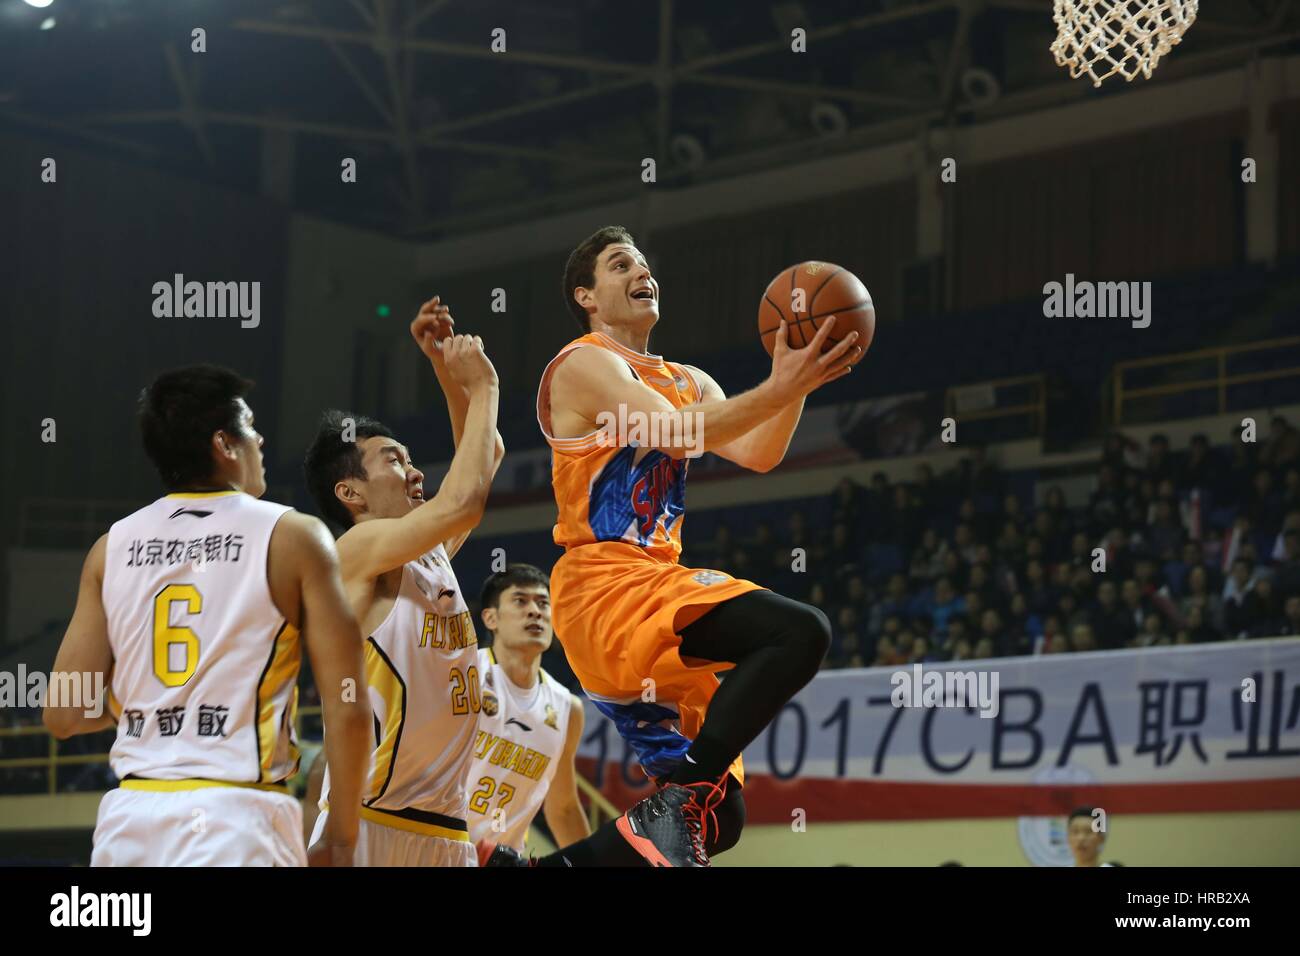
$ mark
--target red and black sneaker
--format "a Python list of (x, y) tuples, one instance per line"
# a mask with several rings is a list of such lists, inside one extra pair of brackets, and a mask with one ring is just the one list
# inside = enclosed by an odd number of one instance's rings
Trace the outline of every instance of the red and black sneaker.
[(616, 821), (617, 830), (637, 852), (654, 867), (708, 867), (710, 863), (706, 848), (709, 828), (717, 829), (715, 809), (725, 797), (725, 778), (718, 782), (705, 782), (683, 786), (671, 783), (665, 785), (654, 794), (641, 800)]

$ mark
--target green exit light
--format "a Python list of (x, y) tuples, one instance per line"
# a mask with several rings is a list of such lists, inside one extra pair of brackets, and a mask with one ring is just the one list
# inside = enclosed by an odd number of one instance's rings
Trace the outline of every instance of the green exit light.
[(376, 312), (379, 317), (384, 318), (388, 317), (391, 313), (390, 307), (384, 304), (382, 304), (377, 306)]

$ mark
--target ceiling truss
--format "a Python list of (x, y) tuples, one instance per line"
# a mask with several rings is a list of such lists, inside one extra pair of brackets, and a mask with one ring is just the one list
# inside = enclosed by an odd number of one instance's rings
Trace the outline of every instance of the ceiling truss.
[[(897, 115), (881, 117), (880, 127), (949, 121), (962, 110), (958, 78), (970, 59), (971, 26), (977, 16), (989, 8), (1042, 17), (1051, 14), (1046, 0), (914, 0), (888, 9), (807, 30), (808, 44), (945, 13), (951, 21), (945, 59), (939, 65), (937, 87), (914, 97), (816, 81), (798, 82), (726, 72), (728, 68), (789, 48), (788, 37), (674, 61), (672, 39), (677, 0), (658, 0), (658, 53), (654, 63), (623, 63), (594, 57), (509, 49), (510, 62), (583, 75), (583, 86), (423, 125), (417, 124), (411, 98), (417, 57), (486, 59), (499, 57), (486, 45), (471, 45), (420, 36), (418, 30), (436, 27), (438, 15), (468, 0), (347, 0), (358, 25), (350, 30), (320, 23), (241, 18), (229, 24), (237, 31), (321, 44), (374, 111), (376, 123), (370, 126), (208, 108), (203, 105), (197, 66), (187, 72), (173, 44), (164, 45), (163, 53), (178, 102), (174, 108), (125, 111), (99, 111), (53, 121), (0, 107), (0, 114), (17, 122), (74, 132), (90, 140), (153, 156), (157, 150), (106, 130), (143, 124), (178, 123), (192, 133), (197, 149), (210, 169), (219, 164), (209, 131), (216, 126), (244, 126), (383, 145), (401, 161), (400, 195), (405, 214), (400, 227), (407, 234), (420, 234), (436, 224), (428, 213), (419, 153), (445, 150), (597, 170), (627, 169), (633, 158), (472, 138), (464, 134), (511, 120), (647, 86), (657, 94), (651, 136), (662, 182), (686, 172), (672, 164), (669, 148), (673, 130), (673, 90), (684, 86), (729, 89), (850, 105), (863, 105)], [(1293, 0), (1279, 0), (1270, 16), (1253, 23), (1219, 21), (1204, 14), (1194, 28), (1237, 42), (1232, 49), (1257, 50), (1295, 36), (1282, 31), (1292, 12)], [(385, 82), (377, 87), (359, 64), (357, 56), (378, 56)], [(1075, 85), (1054, 84), (1051, 96), (1064, 100), (1080, 95)], [(465, 228), (494, 217), (488, 209), (481, 221), (473, 215), (456, 217)], [(801, 145), (804, 156), (817, 152), (823, 145), (815, 140)], [(545, 203), (511, 204), (515, 212)]]

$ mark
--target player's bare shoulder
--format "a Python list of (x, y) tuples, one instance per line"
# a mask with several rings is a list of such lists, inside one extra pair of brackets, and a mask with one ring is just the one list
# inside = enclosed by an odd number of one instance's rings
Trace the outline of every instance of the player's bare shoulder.
[(604, 382), (614, 379), (632, 380), (634, 376), (626, 363), (608, 350), (598, 346), (587, 345), (578, 347), (563, 355), (552, 372), (552, 395), (559, 390), (595, 390)]
[(333, 538), (325, 523), (313, 516), (290, 510), (279, 518), (271, 535), (268, 552), (267, 576), (273, 599), (277, 607), (294, 626), (299, 626), (299, 612), (302, 581), (308, 576), (337, 574), (338, 559)]
[(553, 433), (558, 438), (576, 437), (587, 433), (593, 428), (597, 412), (611, 404), (611, 393), (623, 383), (635, 380), (627, 364), (605, 349), (597, 346), (577, 347), (563, 356), (551, 373), (549, 395)]
[(585, 720), (584, 698), (570, 692), (570, 707), (568, 725), (568, 732), (570, 737), (575, 737), (581, 734)]
[(94, 580), (102, 582), (104, 575), (109, 539), (109, 533), (105, 531), (95, 542), (87, 554), (83, 573), (92, 575)]
[(303, 560), (318, 559), (336, 560), (336, 551), (334, 539), (324, 522), (313, 516), (290, 509), (278, 520), (272, 533), (270, 546), (272, 562), (281, 556), (291, 560)]

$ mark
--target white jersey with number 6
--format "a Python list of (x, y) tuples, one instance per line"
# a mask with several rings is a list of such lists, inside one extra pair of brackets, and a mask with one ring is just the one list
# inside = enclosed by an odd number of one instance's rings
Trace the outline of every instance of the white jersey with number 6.
[(109, 706), (119, 725), (109, 761), (116, 776), (172, 781), (196, 778), (238, 783), (279, 783), (297, 772), (298, 755), (293, 728), (301, 652), (299, 634), (276, 608), (270, 593), (266, 562), (274, 525), (291, 508), (233, 492), (169, 494), (112, 525), (108, 535), (102, 593), (114, 663)]
[(489, 648), (478, 651), (482, 686), (482, 704), (469, 779), (471, 793), (469, 802), (471, 839), (476, 843), (485, 838), (523, 851), (528, 828), (543, 803), (565, 746), (572, 695), (540, 669), (536, 686), (528, 691), (511, 682)]

